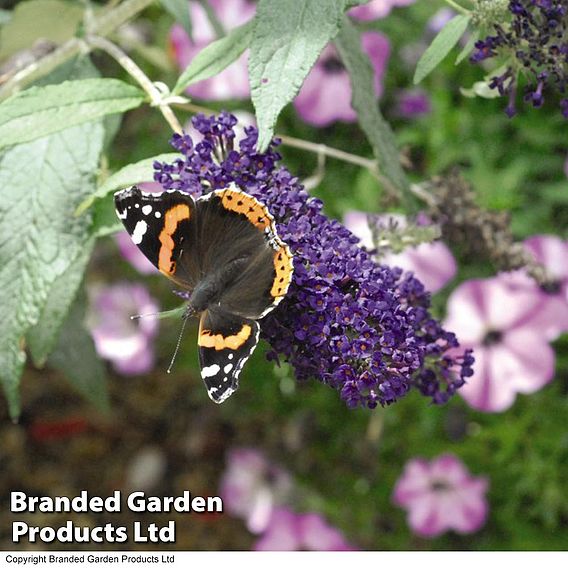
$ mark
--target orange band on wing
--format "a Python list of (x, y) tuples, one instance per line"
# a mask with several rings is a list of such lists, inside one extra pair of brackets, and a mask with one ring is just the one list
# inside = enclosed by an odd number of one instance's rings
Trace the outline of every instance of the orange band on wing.
[(161, 244), (158, 261), (158, 267), (161, 272), (167, 275), (171, 275), (175, 272), (176, 264), (172, 259), (172, 255), (175, 244), (172, 237), (181, 221), (189, 220), (190, 216), (190, 210), (188, 205), (182, 204), (173, 207), (165, 213), (164, 226), (159, 236), (159, 240)]
[(272, 287), (270, 292), (271, 296), (275, 298), (284, 296), (286, 294), (291, 281), (293, 272), (292, 255), (290, 249), (282, 243), (280, 247), (274, 252), (274, 262), (275, 276)]
[(198, 340), (198, 344), (200, 347), (213, 348), (217, 351), (225, 349), (230, 349), (235, 350), (242, 346), (248, 339), (251, 335), (252, 329), (250, 325), (244, 324), (243, 325), (238, 333), (225, 337), (220, 334), (213, 335), (210, 330), (200, 330)]
[(225, 189), (219, 193), (223, 207), (228, 210), (245, 215), (250, 222), (256, 227), (262, 231), (271, 227), (272, 219), (266, 207), (261, 204), (254, 198), (239, 191), (229, 189)]

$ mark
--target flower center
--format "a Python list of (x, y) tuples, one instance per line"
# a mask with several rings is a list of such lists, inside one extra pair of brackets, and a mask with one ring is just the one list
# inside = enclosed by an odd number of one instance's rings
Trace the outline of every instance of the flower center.
[(341, 73), (344, 69), (344, 65), (337, 56), (333, 55), (323, 61), (323, 67), (327, 73), (332, 74), (336, 74)]
[(554, 280), (544, 283), (541, 287), (541, 288), (545, 293), (550, 294), (552, 295), (557, 294), (561, 291), (561, 287), (562, 287), (560, 280)]
[(451, 487), (447, 482), (440, 480), (436, 480), (431, 482), (431, 489), (435, 492), (443, 492), (448, 491)]
[(491, 346), (501, 342), (503, 337), (503, 332), (496, 330), (489, 330), (486, 334), (482, 342), (483, 346)]

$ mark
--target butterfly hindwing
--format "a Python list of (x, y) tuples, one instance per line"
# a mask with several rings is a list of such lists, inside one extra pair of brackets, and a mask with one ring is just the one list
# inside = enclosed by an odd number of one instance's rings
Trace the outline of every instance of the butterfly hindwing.
[(220, 404), (238, 389), (238, 378), (244, 365), (258, 344), (260, 327), (257, 321), (237, 317), (214, 310), (207, 310), (201, 315), (198, 338), (199, 358), (202, 378), (206, 386), (209, 397), (215, 402)]

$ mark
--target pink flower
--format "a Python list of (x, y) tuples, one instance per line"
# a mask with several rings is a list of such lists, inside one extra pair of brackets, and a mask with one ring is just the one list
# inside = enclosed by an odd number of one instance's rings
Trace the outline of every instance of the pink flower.
[(507, 282), (513, 291), (522, 290), (540, 295), (544, 299), (538, 314), (535, 318), (537, 326), (541, 329), (544, 336), (548, 341), (553, 341), (562, 333), (568, 330), (568, 265), (568, 242), (563, 241), (558, 237), (550, 235), (537, 235), (525, 240), (524, 246), (537, 262), (543, 265), (551, 281), (544, 290), (532, 279), (524, 269), (500, 274), (500, 278)]
[(149, 317), (131, 321), (130, 316), (158, 312), (160, 307), (144, 287), (136, 284), (122, 283), (108, 286), (93, 287), (90, 291), (90, 304), (87, 325), (91, 332), (99, 356), (110, 361), (117, 372), (126, 375), (135, 375), (149, 372), (153, 368), (155, 359), (153, 342), (158, 330), (158, 319)]
[[(457, 268), (455, 260), (450, 250), (444, 243), (439, 241), (432, 243), (424, 243), (413, 247), (409, 247), (399, 254), (389, 253), (381, 257), (381, 263), (394, 267), (399, 267), (406, 271), (413, 272), (417, 279), (424, 284), (425, 288), (433, 293), (439, 291), (455, 276)], [(370, 250), (374, 249), (371, 230), (368, 222), (369, 214), (351, 210), (344, 215), (344, 224), (348, 229), (361, 239), (361, 245)], [(387, 215), (371, 215), (373, 222), (388, 226), (389, 220), (394, 220), (398, 226), (404, 227), (406, 223), (405, 217), (401, 215), (389, 214)]]
[[(142, 274), (151, 274), (159, 272), (133, 242), (131, 238), (126, 231), (121, 231), (115, 235), (115, 240), (121, 254), (136, 270)], [(163, 190), (159, 183), (151, 182), (138, 184), (145, 192), (156, 192), (161, 193)]]
[(315, 513), (297, 514), (285, 508), (274, 509), (267, 530), (254, 546), (255, 550), (264, 551), (289, 551), (300, 550), (323, 551), (338, 551), (355, 550), (345, 539), (341, 532), (328, 524), (323, 517)]
[[(330, 44), (323, 51), (315, 65), (310, 72), (294, 102), (294, 106), (304, 121), (317, 126), (325, 126), (339, 120), (347, 122), (352, 122), (356, 120), (356, 115), (351, 106), (351, 97), (352, 93), (349, 76), (338, 55), (335, 47)], [(378, 98), (382, 93), (382, 79), (384, 75), (390, 52), (390, 44), (386, 36), (378, 32), (370, 31), (362, 34), (361, 39), (363, 49), (370, 58), (375, 74), (375, 90)]]
[(403, 474), (396, 482), (393, 498), (396, 504), (408, 511), (408, 524), (413, 532), (424, 537), (435, 537), (449, 530), (454, 530), (460, 533), (471, 533), (477, 531), (485, 523), (488, 511), (488, 506), (485, 496), (488, 486), (487, 479), (482, 477), (472, 477), (462, 462), (456, 457), (450, 454), (445, 454), (429, 462), (422, 459), (412, 459), (406, 464)]
[(261, 533), (266, 529), (276, 505), (282, 502), (290, 494), (292, 486), (291, 478), (287, 472), (267, 460), (263, 454), (251, 448), (232, 449), (228, 454), (227, 467), (221, 479), (220, 492), (228, 512), (246, 521), (247, 527), (253, 533)]
[(549, 276), (553, 278), (558, 289), (558, 293), (562, 298), (568, 302), (568, 241), (564, 241), (560, 238), (552, 235), (536, 235), (524, 241), (524, 246), (533, 256), (537, 262), (543, 265), (548, 272)]
[(549, 344), (551, 326), (556, 324), (556, 315), (549, 312), (549, 296), (535, 287), (514, 286), (507, 277), (498, 276), (493, 278), (467, 281), (459, 286), (451, 295), (448, 302), (448, 316), (444, 325), (448, 330), (456, 333), (463, 348), (473, 348), (475, 360), (473, 368), (474, 374), (459, 391), (468, 404), (478, 410), (489, 412), (504, 411), (512, 405), (517, 393), (534, 393), (553, 379), (555, 360), (554, 353)]
[[(202, 49), (217, 38), (215, 32), (210, 23), (205, 10), (199, 1), (189, 0), (193, 39), (190, 39), (184, 29), (178, 23), (173, 26), (170, 33), (170, 44), (179, 68), (183, 70)], [(240, 58), (219, 74), (209, 79), (197, 83), (188, 87), (187, 92), (194, 97), (206, 100), (221, 100), (249, 98), (249, 88), (247, 64), (248, 56), (244, 53)], [(209, 0), (210, 5), (224, 29), (228, 31), (245, 23), (255, 15), (255, 4), (247, 0)]]
[(349, 11), (349, 15), (360, 20), (372, 20), (386, 17), (389, 14), (393, 7), (403, 7), (412, 4), (416, 0), (372, 0), (364, 5), (354, 8)]

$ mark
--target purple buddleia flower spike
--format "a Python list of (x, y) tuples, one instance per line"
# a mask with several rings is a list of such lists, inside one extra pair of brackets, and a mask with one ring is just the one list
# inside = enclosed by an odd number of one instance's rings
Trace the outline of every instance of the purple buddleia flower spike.
[(494, 35), (490, 35), (475, 43), (475, 49), (470, 58), (471, 63), (478, 63), (494, 57), (507, 56), (510, 62), (501, 74), (492, 77), (489, 86), (493, 89), (497, 89), (500, 95), (510, 97), (505, 111), (510, 118), (516, 114), (516, 95), (519, 82), (519, 72), (524, 78), (520, 83), (525, 84), (523, 100), (537, 109), (544, 105), (546, 95), (556, 92), (561, 98), (559, 106), (564, 117), (568, 119), (568, 101), (566, 97), (568, 90), (568, 5), (566, 0), (510, 0), (508, 8), (509, 22), (493, 23)]
[(472, 358), (469, 352), (456, 359), (446, 353), (459, 345), (455, 336), (445, 331), (429, 312), (429, 295), (422, 284), (410, 274), (377, 264), (366, 250), (358, 246), (359, 239), (339, 222), (329, 218), (323, 213), (321, 201), (312, 197), (287, 169), (276, 164), (281, 158), (275, 148), (280, 141), (275, 140), (264, 154), (256, 151), (258, 131), (253, 127), (247, 127), (239, 143), (234, 143), (236, 120), (226, 112), (217, 117), (195, 116), (192, 125), (204, 138), (194, 146), (187, 135), (175, 135), (171, 143), (183, 156), (172, 165), (156, 163), (155, 179), (166, 189), (181, 189), (197, 197), (233, 183), (266, 205), (274, 218), (279, 236), (294, 253), (294, 277), (286, 297), (279, 307), (261, 320), (262, 337), (272, 346), (267, 358), (277, 361), (281, 358), (291, 363), (299, 380), (314, 378), (336, 389), (349, 407), (386, 405), (394, 402), (415, 387), (436, 402), (443, 402), (459, 388), (471, 373)]

